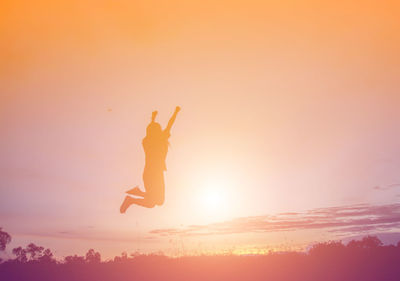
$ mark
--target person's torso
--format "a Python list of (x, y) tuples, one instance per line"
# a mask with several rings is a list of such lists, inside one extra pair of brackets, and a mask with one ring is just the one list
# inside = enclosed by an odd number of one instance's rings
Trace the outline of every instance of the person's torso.
[(165, 163), (168, 150), (168, 136), (164, 135), (160, 138), (144, 138), (142, 142), (145, 154), (145, 168), (159, 169), (166, 170), (166, 163)]

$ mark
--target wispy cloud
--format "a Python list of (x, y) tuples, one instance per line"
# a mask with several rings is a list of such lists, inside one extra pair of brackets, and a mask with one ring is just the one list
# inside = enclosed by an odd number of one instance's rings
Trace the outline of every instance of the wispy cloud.
[(293, 213), (283, 213), (271, 216), (256, 216), (237, 218), (230, 221), (205, 225), (192, 225), (180, 228), (157, 229), (150, 231), (151, 235), (170, 236), (176, 235), (185, 236), (217, 235), (222, 234), (259, 233), (286, 231), (294, 231), (312, 229), (319, 229), (338, 233), (351, 233), (376, 230), (383, 231), (400, 228), (400, 204), (392, 204), (375, 206), (364, 204), (357, 205), (314, 209), (305, 212)]
[(400, 187), (400, 183), (391, 183), (393, 184), (383, 185), (374, 186), (373, 189), (378, 190), (388, 190), (393, 188)]
[(379, 186), (374, 186), (373, 189), (376, 190), (386, 190), (390, 189), (386, 186), (382, 186), (378, 185)]

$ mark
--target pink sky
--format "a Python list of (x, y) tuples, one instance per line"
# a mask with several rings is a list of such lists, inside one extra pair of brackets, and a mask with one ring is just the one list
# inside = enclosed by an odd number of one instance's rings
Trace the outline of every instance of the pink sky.
[[(0, 126), (2, 134), (0, 141), (0, 226), (13, 235), (13, 245), (23, 245), (30, 241), (53, 248), (59, 256), (84, 252), (91, 246), (108, 257), (124, 251), (163, 251), (172, 253), (183, 246), (190, 251), (211, 251), (221, 249), (262, 249), (303, 246), (315, 241), (337, 237), (337, 233), (324, 227), (301, 229), (296, 227), (283, 231), (252, 231), (244, 224), (242, 233), (186, 236), (179, 234), (154, 235), (154, 230), (171, 229), (190, 229), (192, 225), (202, 225), (213, 231), (214, 224), (231, 226), (234, 220), (270, 216), (290, 212), (305, 214), (319, 208), (366, 205), (371, 207), (367, 216), (397, 219), (400, 188), (400, 112), (399, 76), (400, 64), (399, 5), (393, 2), (337, 2), (326, 4), (310, 1), (202, 1), (196, 4), (189, 1), (136, 1), (60, 1), (56, 4), (51, 1), (6, 1), (0, 15), (0, 31), (2, 36), (0, 74)], [(125, 190), (141, 182), (144, 160), (141, 142), (152, 111), (159, 110), (159, 120), (164, 126), (177, 104), (182, 110), (172, 130), (171, 145), (167, 160), (165, 205), (155, 209), (132, 208), (123, 216), (118, 211)], [(399, 231), (398, 224), (383, 228), (379, 225), (364, 223), (363, 233)], [(222, 205), (216, 207), (204, 202), (216, 189)], [(344, 235), (357, 235), (362, 230), (353, 228)], [(389, 213), (378, 210), (372, 206), (388, 206)], [(356, 218), (355, 223), (346, 227), (361, 226)]]

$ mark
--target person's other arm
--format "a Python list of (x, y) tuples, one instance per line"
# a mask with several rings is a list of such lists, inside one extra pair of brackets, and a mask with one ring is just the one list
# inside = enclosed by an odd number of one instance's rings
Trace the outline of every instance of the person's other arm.
[(173, 114), (169, 121), (165, 130), (165, 133), (166, 131), (168, 135), (169, 134), (173, 124), (175, 121), (177, 114), (180, 110), (181, 108), (178, 106), (177, 106), (174, 113)]

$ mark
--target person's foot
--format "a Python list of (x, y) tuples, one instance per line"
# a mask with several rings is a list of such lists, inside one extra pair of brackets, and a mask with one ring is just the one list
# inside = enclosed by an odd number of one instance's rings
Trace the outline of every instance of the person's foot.
[(121, 206), (120, 207), (120, 213), (122, 214), (126, 212), (127, 208), (131, 205), (130, 200), (131, 202), (131, 197), (127, 196), (126, 196)]
[(141, 191), (138, 186), (137, 186), (125, 192), (128, 194), (135, 195), (137, 196)]

